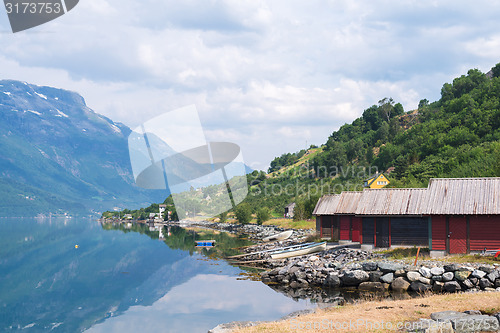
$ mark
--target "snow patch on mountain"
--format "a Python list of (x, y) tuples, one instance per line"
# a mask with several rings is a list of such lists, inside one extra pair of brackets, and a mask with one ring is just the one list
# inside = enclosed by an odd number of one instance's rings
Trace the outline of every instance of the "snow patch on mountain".
[(45, 99), (46, 100), (47, 100), (47, 96), (44, 95), (40, 93), (35, 92), (35, 94), (41, 98)]

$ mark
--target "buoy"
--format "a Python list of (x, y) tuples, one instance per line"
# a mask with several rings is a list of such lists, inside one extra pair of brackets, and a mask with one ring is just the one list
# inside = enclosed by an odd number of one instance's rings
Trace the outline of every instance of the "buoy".
[(78, 249), (79, 247), (79, 245), (75, 245), (75, 249)]

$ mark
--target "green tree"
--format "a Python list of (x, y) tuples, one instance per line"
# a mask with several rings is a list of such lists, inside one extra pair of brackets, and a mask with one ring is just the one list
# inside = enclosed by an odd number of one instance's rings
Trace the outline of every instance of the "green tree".
[(257, 224), (261, 225), (265, 222), (269, 220), (271, 216), (269, 209), (266, 207), (262, 207), (257, 210)]
[(235, 214), (237, 219), (240, 224), (247, 224), (251, 221), (252, 217), (252, 214), (251, 209), (248, 203), (243, 203), (239, 204), (235, 211)]

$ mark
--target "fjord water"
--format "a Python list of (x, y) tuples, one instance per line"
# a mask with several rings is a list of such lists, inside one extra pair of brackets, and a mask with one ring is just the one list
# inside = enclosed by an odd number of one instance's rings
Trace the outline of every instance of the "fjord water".
[[(205, 332), (221, 323), (239, 320), (274, 320), (291, 312), (314, 306), (306, 301), (295, 301), (276, 292), (260, 282), (240, 278), (243, 270), (229, 265), (218, 257), (225, 255), (214, 250), (196, 251), (193, 246), (194, 233), (180, 228), (170, 230), (163, 241), (156, 240), (158, 232), (150, 231), (145, 226), (121, 227), (101, 224), (89, 219), (0, 219), (0, 332), (13, 330), (75, 332)], [(221, 241), (222, 250), (232, 251), (232, 247), (244, 244), (242, 240), (222, 234), (217, 236)]]

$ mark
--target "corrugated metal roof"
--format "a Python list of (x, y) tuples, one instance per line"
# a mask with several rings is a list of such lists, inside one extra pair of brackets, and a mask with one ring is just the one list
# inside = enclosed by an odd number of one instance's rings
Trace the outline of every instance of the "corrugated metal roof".
[(413, 188), (409, 189), (364, 189), (360, 202), (356, 210), (356, 215), (421, 215), (422, 209), (422, 205), (426, 203), (425, 196), (428, 189)]
[(461, 215), (491, 215), (500, 214), (500, 177), (491, 177), (489, 178), (465, 178), (431, 179), (429, 185), (426, 205), (423, 209), (423, 214), (442, 215), (440, 214)]
[(322, 197), (321, 197), (318, 202), (313, 212), (313, 215), (330, 215), (335, 214), (335, 211), (339, 201), (340, 197), (339, 195), (326, 195)]
[(500, 177), (492, 177), (490, 178), (439, 178), (431, 179), (427, 189), (414, 188), (406, 189), (366, 189), (362, 192), (343, 192), (339, 195), (332, 195), (321, 197), (313, 213), (315, 215), (336, 215), (346, 214), (383, 216), (384, 215), (414, 215), (500, 215)]
[(335, 211), (337, 215), (338, 214), (355, 214), (357, 208), (363, 192), (359, 191), (349, 191), (347, 192), (342, 192), (340, 196), (339, 202)]

